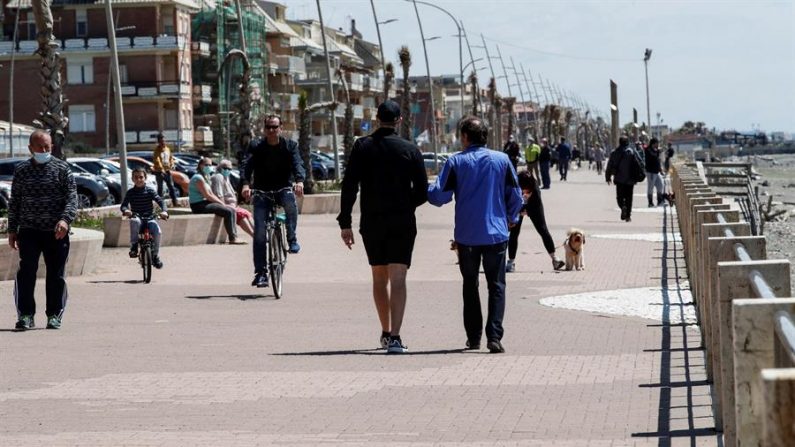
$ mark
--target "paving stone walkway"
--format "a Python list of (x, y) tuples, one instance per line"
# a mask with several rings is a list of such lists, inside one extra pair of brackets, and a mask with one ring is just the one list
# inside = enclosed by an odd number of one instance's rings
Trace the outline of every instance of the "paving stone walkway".
[[(594, 171), (578, 170), (543, 194), (547, 216), (555, 241), (562, 244), (567, 227), (576, 226), (597, 237), (586, 238), (586, 271), (554, 272), (537, 234), (527, 221), (522, 231), (516, 273), (509, 274), (504, 355), (462, 351), (466, 337), (462, 326), (461, 281), (449, 244), (454, 209), (424, 206), (418, 211), (419, 233), (408, 285), (409, 299), (402, 336), (411, 353), (389, 357), (376, 348), (380, 331), (370, 295), (370, 274), (360, 239), (350, 252), (341, 243), (334, 216), (301, 216), (299, 227), (303, 253), (289, 258), (284, 298), (278, 301), (266, 290), (251, 288), (251, 246), (163, 247), (165, 268), (154, 272), (153, 284), (140, 284), (140, 270), (123, 249), (104, 249), (97, 273), (68, 280), (70, 297), (62, 331), (14, 332), (13, 282), (0, 282), (0, 442), (0, 446), (100, 446), (403, 445), (642, 446), (721, 445), (714, 427), (698, 329), (683, 315), (690, 303), (676, 217), (663, 209), (634, 213), (632, 223), (620, 222), (613, 191)], [(646, 319), (597, 308), (586, 311), (544, 306), (541, 298), (640, 288), (657, 290), (658, 315)], [(36, 324), (43, 327), (43, 281), (37, 289), (41, 309)], [(645, 197), (638, 195), (635, 206), (645, 205)]]

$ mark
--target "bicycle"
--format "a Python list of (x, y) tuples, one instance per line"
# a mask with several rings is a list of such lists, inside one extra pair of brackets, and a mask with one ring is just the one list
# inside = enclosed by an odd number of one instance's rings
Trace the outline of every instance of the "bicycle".
[(154, 235), (152, 235), (148, 227), (148, 222), (159, 219), (157, 215), (143, 216), (133, 212), (131, 218), (136, 217), (140, 219), (141, 223), (139, 227), (138, 242), (138, 260), (143, 272), (143, 282), (147, 284), (151, 282), (153, 255)]
[(276, 202), (276, 196), (283, 191), (293, 189), (290, 187), (286, 187), (275, 191), (265, 191), (254, 189), (251, 190), (253, 196), (259, 196), (268, 200), (273, 203), (269, 215), (266, 216), (266, 225), (267, 243), (266, 247), (268, 268), (275, 298), (280, 299), (283, 295), (283, 284), (282, 277), (287, 264), (288, 246), (286, 232), (286, 215), (283, 211), (283, 208)]

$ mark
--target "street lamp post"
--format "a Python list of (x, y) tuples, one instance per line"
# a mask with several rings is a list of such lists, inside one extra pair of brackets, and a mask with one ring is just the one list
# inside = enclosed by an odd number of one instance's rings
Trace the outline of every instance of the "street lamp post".
[[(374, 4), (374, 0), (370, 0), (372, 10), (376, 28), (378, 39), (379, 44), (380, 56), (382, 68), (382, 73), (385, 78), (386, 74), (386, 67), (384, 53), (384, 48), (382, 42), (379, 25), (391, 23), (399, 19), (389, 19), (385, 21), (379, 22), (377, 16), (376, 10)], [(388, 92), (384, 95), (387, 96)]]
[(645, 80), (646, 82), (646, 94), (647, 116), (647, 122), (649, 127), (651, 126), (650, 113), (649, 87), (648, 74), (648, 62), (650, 58), (652, 53), (652, 49), (646, 48), (644, 55)]
[(418, 0), (412, 0), (415, 4), (415, 9), (417, 3), (430, 6), (443, 12), (451, 18), (455, 24), (458, 32), (457, 37), (458, 37), (459, 49), (460, 89), (459, 87), (461, 107), (461, 116), (464, 117), (464, 99), (463, 101), (464, 93), (463, 48), (462, 43), (463, 31), (462, 27), (456, 18), (448, 11), (434, 4)]
[(316, 0), (316, 2), (320, 24), (320, 28), (326, 63), (327, 85), (331, 101), (334, 105), (334, 108), (329, 107), (329, 112), (332, 129), (332, 140), (335, 170), (335, 180), (339, 180), (340, 170), (339, 155), (337, 145), (337, 128), (335, 112), (336, 112), (336, 95), (334, 94), (331, 73), (331, 69), (330, 58), (327, 46), (325, 30), (320, 3), (320, 0)]
[[(110, 64), (109, 69), (107, 87), (106, 93), (105, 118), (105, 135), (106, 155), (109, 155), (110, 145), (109, 131), (110, 125), (110, 112), (111, 88), (112, 84), (111, 83), (113, 78), (112, 71), (112, 66)], [(137, 27), (133, 25), (132, 26), (128, 26), (116, 28), (115, 32), (134, 29)], [(116, 21), (119, 21), (119, 16), (117, 12)]]
[(435, 113), (435, 105), (433, 91), (433, 83), (430, 72), (429, 63), (425, 38), (421, 20), (419, 14), (416, 0), (412, 1), (414, 8), (418, 23), (423, 46), (427, 77), (429, 86), (430, 98), (430, 110), (432, 121), (430, 136), (431, 147), (434, 154), (434, 172), (438, 174), (438, 159), (437, 154), (435, 120), (436, 122)]
[(111, 56), (113, 84), (115, 92), (114, 99), (115, 105), (117, 132), (117, 138), (119, 149), (119, 160), (121, 172), (121, 185), (122, 197), (128, 190), (127, 163), (126, 143), (125, 126), (121, 91), (119, 66), (114, 19), (112, 13), (112, 6), (110, 1), (105, 1), (106, 18)]

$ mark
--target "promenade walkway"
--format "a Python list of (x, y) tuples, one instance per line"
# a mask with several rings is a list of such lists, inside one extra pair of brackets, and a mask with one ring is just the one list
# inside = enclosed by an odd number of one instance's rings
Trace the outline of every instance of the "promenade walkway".
[[(92, 446), (409, 445), (636, 446), (721, 446), (714, 427), (699, 333), (686, 316), (691, 310), (676, 216), (662, 209), (646, 210), (645, 185), (638, 186), (632, 223), (620, 222), (613, 189), (591, 170), (570, 171), (568, 183), (555, 182), (543, 197), (553, 237), (561, 243), (569, 226), (586, 230), (585, 271), (555, 273), (529, 220), (522, 230), (516, 273), (508, 274), (505, 355), (462, 350), (466, 337), (462, 328), (461, 279), (448, 241), (452, 236), (453, 205), (441, 209), (426, 205), (418, 211), (419, 233), (408, 285), (409, 299), (402, 335), (411, 353), (391, 357), (376, 349), (380, 331), (370, 295), (370, 274), (360, 239), (350, 252), (342, 245), (334, 216), (302, 216), (299, 227), (303, 253), (289, 258), (284, 298), (276, 302), (267, 290), (251, 288), (250, 246), (164, 247), (161, 255), (167, 267), (155, 272), (152, 285), (139, 284), (140, 270), (123, 249), (104, 249), (97, 273), (69, 280), (70, 299), (61, 331), (11, 332), (14, 323), (13, 282), (0, 282), (0, 437), (0, 446)], [(43, 281), (37, 291), (40, 310), (36, 324), (43, 328)]]

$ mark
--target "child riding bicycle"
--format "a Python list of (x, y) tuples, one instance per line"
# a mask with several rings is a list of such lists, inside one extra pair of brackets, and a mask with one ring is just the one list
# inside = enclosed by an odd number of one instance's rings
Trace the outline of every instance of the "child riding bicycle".
[(157, 203), (161, 210), (160, 219), (168, 219), (167, 208), (162, 198), (152, 189), (145, 185), (147, 172), (141, 168), (135, 168), (132, 173), (133, 187), (128, 190), (121, 204), (120, 208), (124, 216), (130, 219), (130, 240), (131, 244), (129, 255), (132, 259), (138, 257), (138, 237), (142, 216), (145, 220), (148, 228), (154, 239), (152, 250), (152, 265), (158, 269), (162, 268), (163, 264), (159, 257), (160, 235), (160, 228), (155, 220), (146, 218), (154, 215), (153, 201)]

